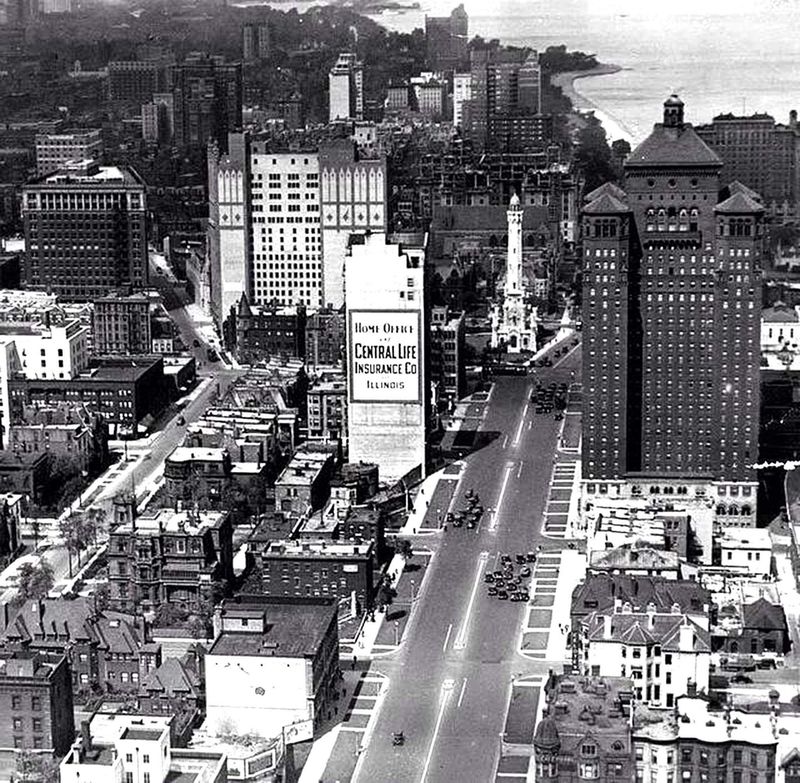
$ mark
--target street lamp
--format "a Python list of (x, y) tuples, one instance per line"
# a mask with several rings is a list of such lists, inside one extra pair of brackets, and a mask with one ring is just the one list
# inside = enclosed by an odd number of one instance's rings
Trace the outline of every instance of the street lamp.
[(413, 605), (413, 603), (415, 599), (415, 582), (412, 578), (410, 581), (411, 587), (411, 602)]
[(395, 646), (399, 646), (399, 623), (396, 619), (393, 624), (394, 626), (394, 633), (395, 643), (394, 641)]

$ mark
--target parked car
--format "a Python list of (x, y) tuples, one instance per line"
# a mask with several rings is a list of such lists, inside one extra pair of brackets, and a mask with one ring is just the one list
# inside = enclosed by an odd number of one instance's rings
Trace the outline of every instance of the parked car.
[(524, 564), (526, 562), (526, 558), (525, 554), (519, 553), (518, 552), (515, 556), (516, 563), (520, 565)]
[(731, 677), (731, 682), (737, 684), (749, 684), (753, 682), (752, 678), (742, 673), (738, 673)]
[(530, 567), (526, 566), (520, 570), (520, 576), (526, 578), (531, 576), (531, 571)]
[(494, 585), (490, 585), (487, 591), (488, 595), (491, 596), (497, 596), (498, 592), (498, 587)]
[(497, 595), (497, 597), (501, 600), (508, 600), (509, 596), (508, 592), (504, 589), (502, 590), (498, 590)]

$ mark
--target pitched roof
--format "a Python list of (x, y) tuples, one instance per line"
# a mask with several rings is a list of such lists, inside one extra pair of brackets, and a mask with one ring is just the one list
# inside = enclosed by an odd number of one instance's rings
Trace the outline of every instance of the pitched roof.
[(750, 188), (738, 180), (733, 180), (723, 189), (723, 193), (727, 196), (733, 195), (736, 193), (743, 193), (750, 196), (757, 201), (762, 201), (761, 195), (756, 191)]
[(620, 187), (612, 182), (606, 182), (593, 190), (584, 196), (584, 201), (588, 204), (606, 193), (617, 198), (623, 201), (627, 200), (627, 193)]
[(610, 613), (593, 612), (582, 621), (587, 630), (588, 641), (592, 642), (611, 641), (633, 645), (660, 644), (663, 649), (669, 651), (680, 651), (680, 629), (685, 624), (693, 629), (693, 652), (710, 652), (710, 633), (688, 616), (683, 614), (659, 614), (616, 612), (611, 614), (610, 639), (605, 638), (605, 619)]
[(140, 693), (156, 692), (170, 698), (183, 698), (187, 697), (198, 698), (198, 692), (200, 683), (197, 674), (180, 659), (172, 658), (166, 658), (161, 665), (149, 673), (142, 681), (140, 685)]
[(754, 628), (766, 630), (787, 630), (787, 621), (783, 607), (779, 605), (774, 605), (762, 598), (758, 598), (754, 603), (743, 605), (743, 625), (747, 628)]
[(602, 611), (613, 608), (616, 600), (629, 603), (634, 611), (644, 611), (651, 602), (658, 611), (668, 612), (677, 604), (684, 613), (696, 613), (704, 611), (704, 607), (710, 604), (710, 592), (694, 580), (672, 580), (657, 576), (624, 574), (600, 573), (587, 573), (583, 582), (578, 585), (573, 592), (571, 614), (579, 616), (586, 614), (593, 610)]
[(782, 302), (777, 302), (771, 307), (763, 309), (761, 314), (762, 322), (773, 323), (797, 323), (800, 319), (800, 315), (795, 308), (790, 307)]
[(668, 127), (658, 122), (649, 136), (634, 149), (625, 162), (625, 168), (640, 166), (683, 166), (687, 165), (708, 166), (722, 166), (722, 160), (697, 134), (691, 125), (685, 124), (681, 127)]
[(723, 212), (740, 214), (743, 213), (756, 213), (764, 211), (764, 207), (750, 195), (743, 192), (738, 192), (715, 206), (715, 212)]
[(590, 561), (590, 567), (600, 569), (629, 568), (634, 570), (645, 569), (679, 569), (679, 559), (677, 553), (671, 551), (659, 550), (649, 547), (626, 544), (613, 549), (593, 552)]
[(93, 600), (84, 596), (70, 599), (62, 598), (27, 601), (5, 631), (4, 639), (40, 649), (47, 647), (63, 648), (65, 642), (97, 644), (100, 648), (112, 653), (135, 654), (145, 641), (134, 616), (107, 610), (102, 612), (95, 610)]
[(609, 193), (604, 193), (583, 208), (583, 212), (589, 214), (603, 214), (626, 213), (631, 211), (625, 202)]

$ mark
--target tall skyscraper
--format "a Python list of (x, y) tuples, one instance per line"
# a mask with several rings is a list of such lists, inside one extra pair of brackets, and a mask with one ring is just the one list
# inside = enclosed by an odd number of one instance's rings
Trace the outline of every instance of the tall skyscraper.
[(426, 17), (425, 22), (426, 46), (426, 61), (428, 66), (435, 70), (454, 70), (467, 58), (469, 18), (462, 3), (446, 17)]
[(710, 124), (696, 127), (697, 134), (719, 155), (723, 163), (722, 176), (725, 182), (736, 180), (760, 193), (768, 210), (778, 214), (797, 214), (800, 197), (800, 133), (798, 129), (796, 112), (792, 112), (788, 125), (778, 124), (769, 114), (756, 114), (749, 116), (737, 116), (726, 114), (716, 116)]
[(26, 242), (25, 283), (30, 288), (54, 292), (68, 300), (92, 301), (125, 285), (136, 289), (144, 287), (148, 279), (145, 184), (133, 169), (112, 166), (104, 167), (85, 161), (27, 184), (23, 189), (22, 207)]
[(211, 273), (212, 311), (221, 324), (245, 292), (251, 305), (304, 306), (315, 309), (327, 305), (341, 307), (344, 300), (344, 266), (351, 235), (386, 231), (386, 158), (360, 158), (349, 139), (291, 151), (271, 140), (250, 140), (246, 134), (231, 134), (227, 155), (212, 147), (209, 156), (209, 204), (208, 244)]
[(517, 152), (529, 151), (544, 148), (552, 137), (552, 118), (541, 113), (541, 71), (538, 54), (535, 50), (526, 49), (510, 51), (489, 47), (481, 49), (476, 48), (471, 51), (470, 97), (461, 103), (462, 127), (477, 148)]
[(384, 234), (354, 236), (345, 268), (345, 291), (347, 323), (348, 419), (350, 461), (381, 464), (381, 475), (391, 480), (397, 480), (416, 470), (425, 471), (425, 451), (427, 384), (423, 334), (425, 250), (388, 243)]
[(730, 520), (739, 524), (754, 524), (755, 464), (758, 456), (761, 277), (764, 209), (759, 196), (737, 182), (720, 190), (721, 160), (684, 120), (684, 104), (674, 95), (665, 102), (663, 122), (629, 155), (624, 168), (624, 189), (608, 183), (589, 194), (583, 213), (583, 341), (584, 425), (582, 465), (585, 495), (637, 496), (643, 494), (709, 495), (719, 503), (717, 521), (726, 523), (727, 505), (718, 498), (754, 496), (748, 504), (731, 504), (738, 516), (746, 506), (751, 518)]
[(385, 158), (367, 158), (360, 155), (351, 141), (344, 140), (320, 147), (323, 288), (322, 292), (323, 304), (335, 308), (341, 307), (344, 302), (344, 267), (351, 235), (369, 232), (385, 233), (387, 229), (387, 164)]
[(241, 127), (242, 121), (242, 72), (240, 63), (225, 63), (222, 57), (212, 57), (194, 52), (182, 64), (172, 68), (172, 78), (174, 102), (174, 133), (176, 145), (180, 147), (204, 147), (213, 138), (223, 147), (227, 142), (227, 134)]
[[(212, 315), (221, 329), (244, 293), (251, 297), (250, 251), (251, 243), (250, 151), (248, 134), (232, 133), (227, 138), (227, 153), (221, 152), (217, 144), (210, 144), (208, 152), (209, 217), (207, 227), (207, 242), (209, 265), (210, 307)], [(263, 210), (263, 204), (258, 204), (259, 212)], [(262, 215), (256, 222), (266, 220)]]
[(329, 72), (329, 120), (333, 122), (340, 120), (363, 120), (363, 65), (354, 53), (341, 53), (337, 61)]
[(269, 24), (266, 22), (248, 22), (243, 25), (242, 30), (242, 53), (243, 61), (248, 63), (269, 58), (271, 43), (271, 36)]

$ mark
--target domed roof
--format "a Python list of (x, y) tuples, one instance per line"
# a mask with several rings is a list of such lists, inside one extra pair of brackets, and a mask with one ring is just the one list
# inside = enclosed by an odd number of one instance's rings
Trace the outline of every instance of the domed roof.
[(677, 94), (671, 94), (664, 104), (666, 106), (684, 106), (684, 102), (681, 100)]
[(534, 740), (535, 747), (544, 750), (554, 750), (560, 747), (560, 737), (556, 721), (551, 717), (545, 715), (539, 723), (536, 729)]
[(510, 199), (509, 206), (512, 207), (516, 207), (520, 206), (520, 200), (518, 195), (515, 191)]

